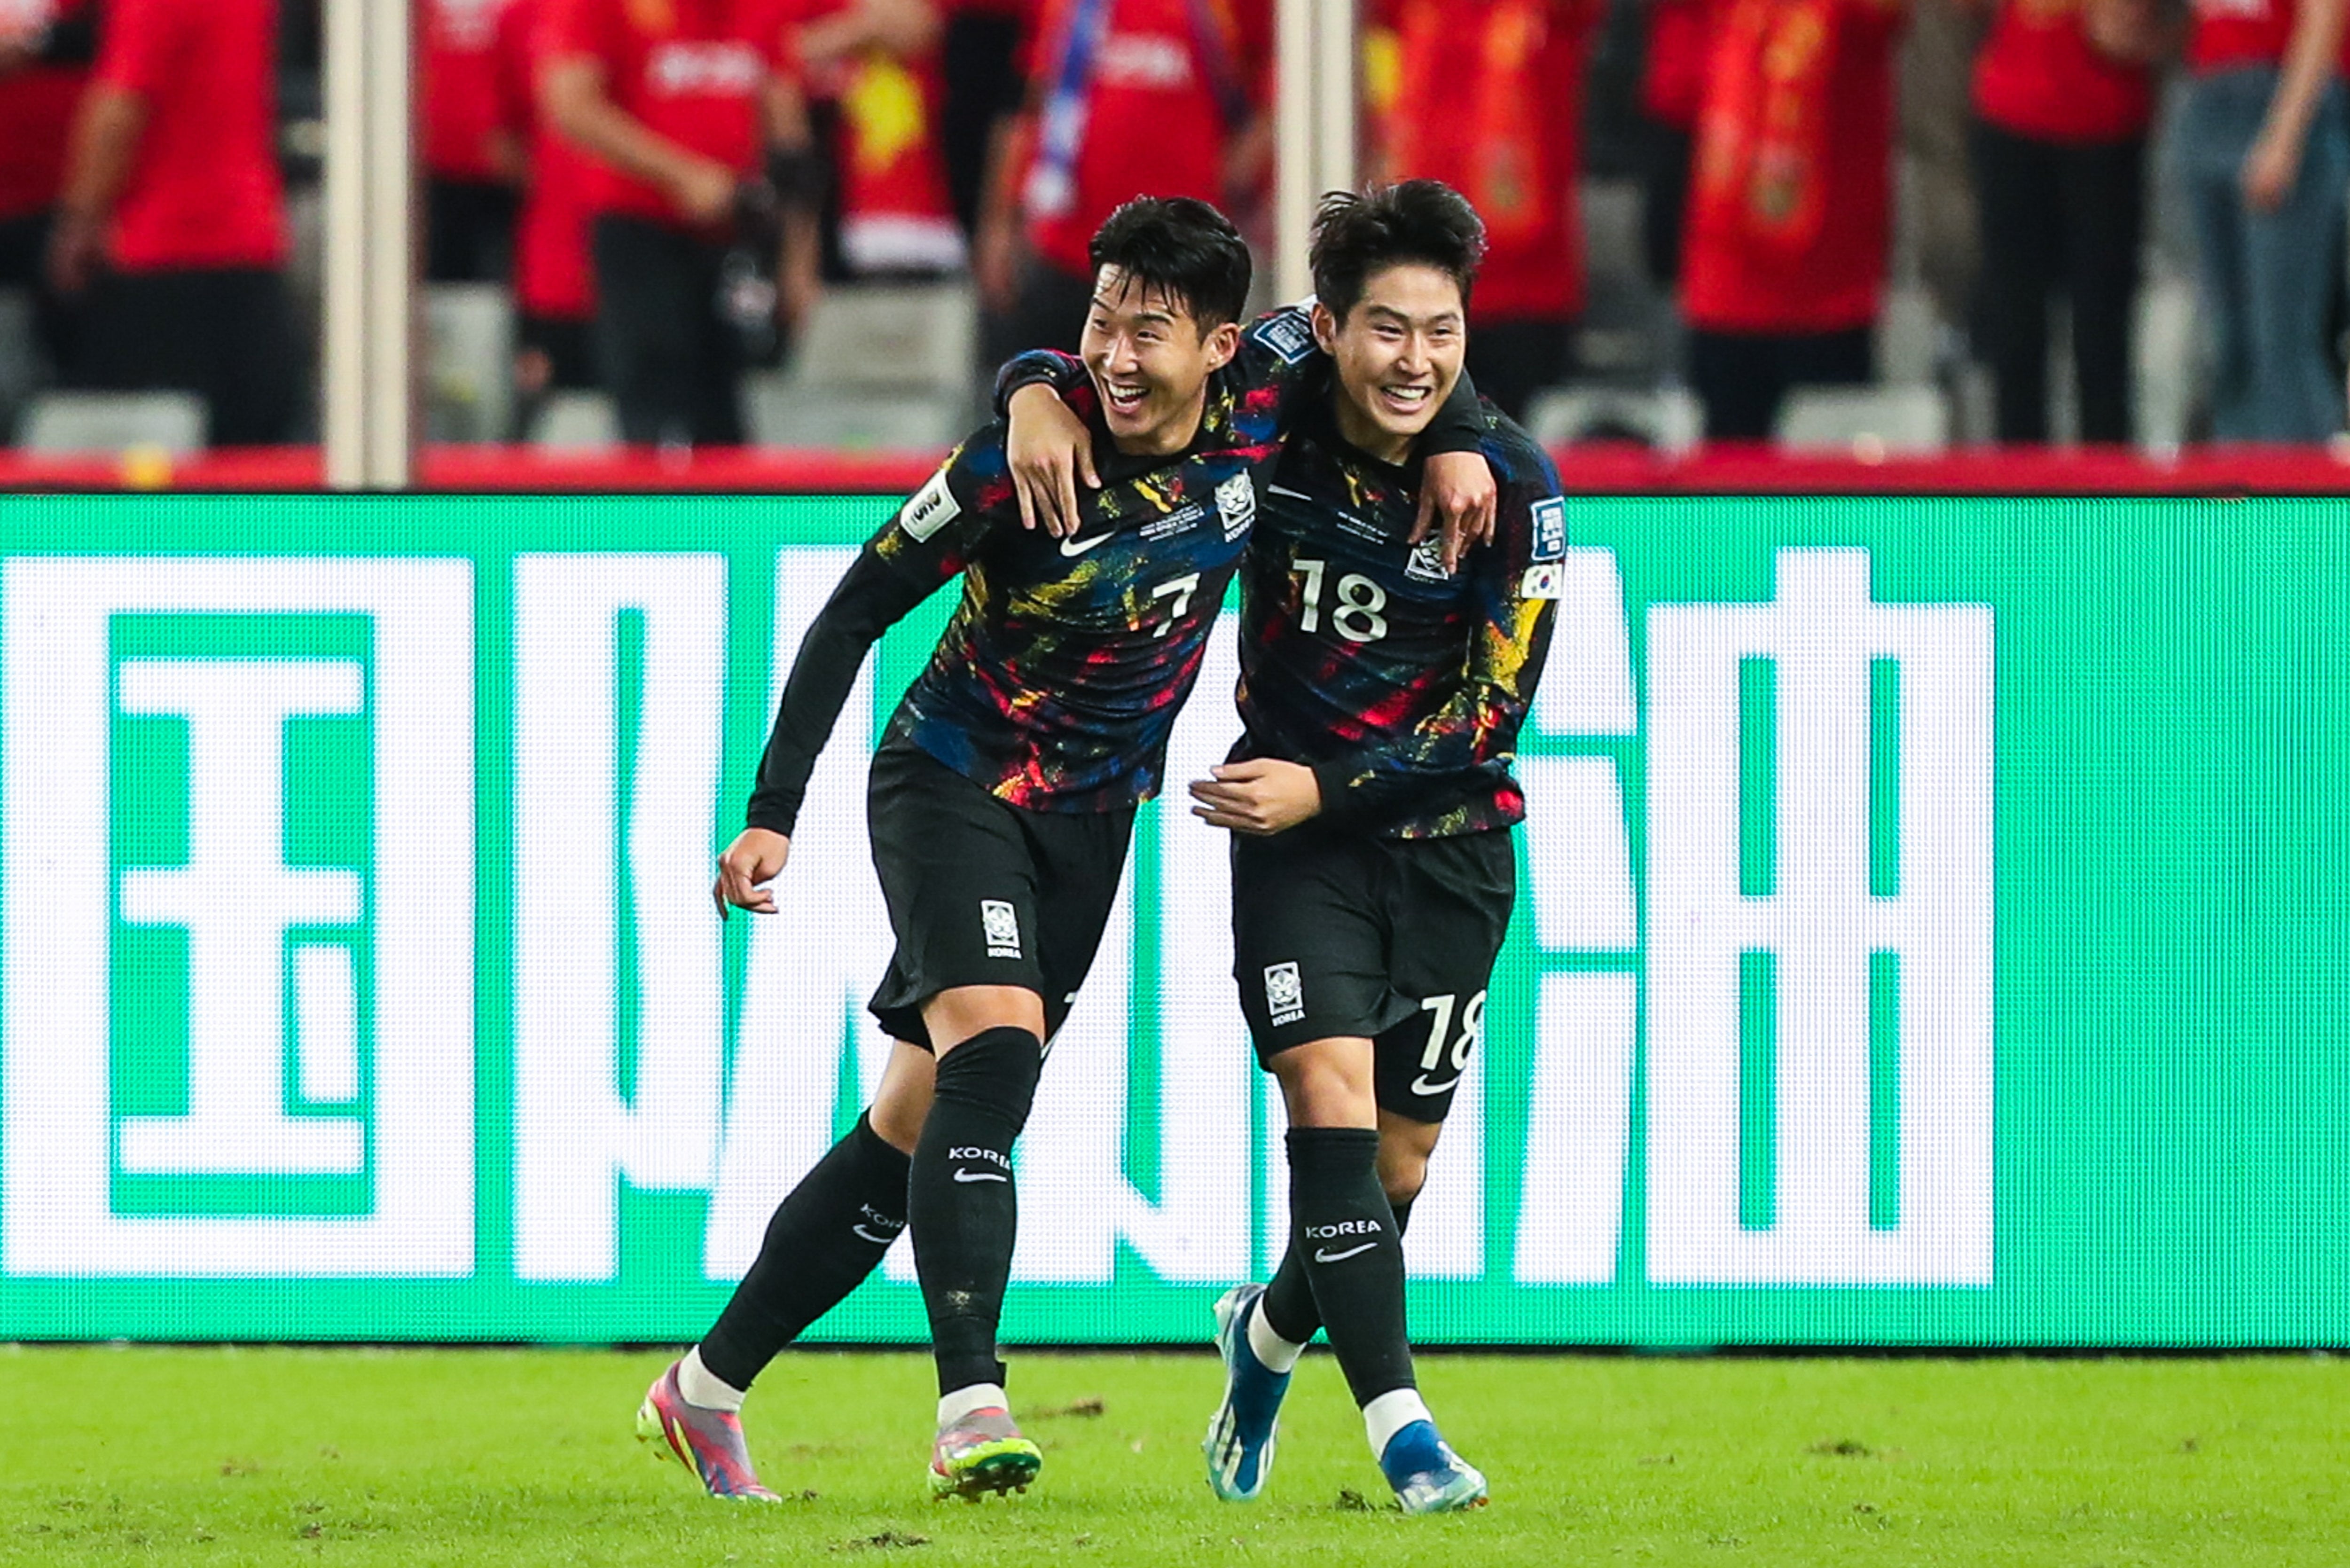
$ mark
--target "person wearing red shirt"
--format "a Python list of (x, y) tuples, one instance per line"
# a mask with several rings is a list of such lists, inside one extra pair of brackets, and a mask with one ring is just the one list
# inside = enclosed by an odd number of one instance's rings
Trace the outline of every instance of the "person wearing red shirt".
[(1716, 0), (1645, 0), (1644, 60), (1638, 103), (1643, 135), (1643, 249), (1649, 277), (1660, 288), (1669, 288), (1678, 281), (1690, 171)]
[(13, 20), (0, 19), (0, 286), (26, 289), (34, 300), (36, 336), (53, 372), (72, 362), (74, 314), (68, 302), (49, 286), (44, 262), (63, 175), (67, 132), (88, 79), (96, 45), (96, 6), (88, 0), (65, 0), (53, 6), (37, 0)]
[(274, 142), (277, 6), (274, 0), (107, 0), (95, 75), (78, 111), (48, 263), (52, 284), (67, 295), (89, 294), (75, 379), (102, 389), (191, 389), (206, 399), (212, 445), (268, 444), (292, 436), (302, 370), (284, 274), (289, 242)]
[(983, 305), (990, 314), (990, 358), (1045, 346), (1073, 351), (1094, 287), (1087, 253), (1092, 234), (1111, 211), (1133, 196), (1191, 197), (1230, 209), (1248, 209), (1270, 168), (1271, 0), (1041, 0), (1027, 108), (993, 171), (973, 262)]
[(1704, 407), (1709, 439), (1757, 441), (1771, 437), (1786, 391), (1798, 385), (1864, 383), (1872, 373), (1871, 329), (1879, 310), (1888, 230), (1893, 124), (1891, 51), (1900, 26), (1900, 0), (1722, 0), (1706, 72), (1684, 244), (1681, 306), (1690, 330), (1690, 379)]
[(792, 39), (822, 143), (829, 143), (829, 172), (837, 196), (831, 227), (840, 276), (932, 276), (963, 270), (966, 248), (950, 203), (939, 120), (942, 93), (940, 51), (944, 18), (933, 0), (784, 0), (796, 19)]
[(503, 282), (511, 264), (522, 150), (503, 119), (498, 43), (504, 14), (515, 0), (421, 0), (418, 66), (426, 220), (425, 276), (434, 282)]
[(1973, 144), (1981, 257), (1975, 311), (1980, 350), (1994, 379), (1996, 435), (2003, 442), (2044, 442), (2049, 437), (2047, 372), (2051, 295), (2068, 300), (2082, 440), (2116, 444), (2131, 440), (2131, 348), (2143, 223), (2146, 144), (2153, 101), (2149, 65), (2159, 46), (2152, 0), (1996, 0), (1997, 8), (1973, 72)]
[(528, 430), (536, 407), (553, 389), (593, 388), (597, 383), (592, 341), (595, 294), (589, 234), (592, 213), (586, 197), (591, 165), (586, 155), (556, 131), (539, 103), (537, 78), (544, 51), (546, 0), (514, 0), (500, 12), (496, 49), (499, 121), (503, 135), (522, 150), (522, 200), (515, 232), (512, 284), (517, 315), (515, 382), (519, 403), (518, 428)]
[(2221, 441), (2321, 441), (2342, 432), (2345, 412), (2342, 386), (2330, 366), (2325, 341), (2327, 316), (2339, 286), (2346, 185), (2350, 185), (2350, 109), (2341, 79), (2345, 0), (2196, 0), (2187, 54), (2189, 86), (2172, 140), (2197, 241), (2199, 296), (2215, 349), (2211, 393), (2211, 435)]
[[(549, 119), (593, 159), (589, 182), (600, 367), (627, 441), (660, 445), (740, 444), (743, 434), (737, 381), (746, 358), (740, 332), (721, 306), (734, 291), (726, 263), (737, 242), (765, 261), (775, 248), (751, 220), (772, 213), (779, 194), (802, 207), (816, 185), (803, 102), (785, 67), (784, 16), (773, 0), (551, 0), (541, 89)], [(812, 275), (812, 229), (787, 221), (785, 283)], [(806, 293), (787, 286), (781, 293), (786, 313), (805, 306)], [(759, 178), (764, 160), (780, 178), (769, 186)]]
[(1464, 193), (1486, 225), (1488, 247), (1475, 284), (1468, 366), (1480, 392), (1520, 421), (1534, 393), (1560, 379), (1569, 366), (1571, 326), (1584, 307), (1586, 284), (1578, 191), (1586, 42), (1599, 9), (1586, 0), (1387, 0), (1398, 56), (1397, 95), (1389, 116), (1383, 182), (1428, 176)]

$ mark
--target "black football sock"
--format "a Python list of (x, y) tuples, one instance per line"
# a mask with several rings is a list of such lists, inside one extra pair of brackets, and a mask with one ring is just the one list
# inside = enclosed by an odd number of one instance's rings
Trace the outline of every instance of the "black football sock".
[(1286, 1136), (1291, 1178), (1291, 1247), (1307, 1278), (1329, 1341), (1358, 1407), (1389, 1392), (1416, 1386), (1407, 1333), (1400, 1234), (1377, 1172), (1378, 1132), (1368, 1128), (1292, 1127)]
[[(1266, 1324), (1281, 1339), (1296, 1345), (1307, 1345), (1324, 1324), (1296, 1245), (1293, 1243), (1287, 1250), (1259, 1305)], [(1407, 1199), (1391, 1205), (1399, 1241), (1407, 1233), (1409, 1215), (1416, 1199)]]
[(1006, 1027), (985, 1031), (948, 1051), (938, 1062), (935, 1097), (912, 1158), (909, 1199), (917, 1267), (931, 1327), (941, 1397), (980, 1384), (1003, 1384), (1004, 1372), (995, 1354), (997, 1330), (1014, 1245), (1017, 1206), (1011, 1152), (1030, 1111), (1040, 1073), (1042, 1043), (1027, 1030)]
[(779, 1205), (766, 1229), (759, 1254), (700, 1347), (704, 1367), (735, 1389), (746, 1389), (775, 1355), (868, 1276), (906, 1224), (909, 1158), (873, 1131), (868, 1117), (861, 1115), (855, 1126), (815, 1165)]

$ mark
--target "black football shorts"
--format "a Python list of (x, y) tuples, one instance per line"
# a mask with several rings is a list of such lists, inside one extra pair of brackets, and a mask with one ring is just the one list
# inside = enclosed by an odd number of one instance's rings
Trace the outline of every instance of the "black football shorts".
[(1034, 991), (1044, 1000), (1048, 1038), (1059, 1029), (1097, 952), (1126, 862), (1134, 812), (1041, 813), (1009, 805), (909, 742), (895, 742), (877, 752), (868, 779), (869, 842), (898, 947), (868, 1009), (893, 1037), (929, 1048), (920, 1005), (943, 991), (967, 985), (1012, 985)]
[(1266, 838), (1235, 835), (1233, 844), (1235, 971), (1243, 1008), (1261, 1064), (1298, 1044), (1336, 1036), (1365, 1036), (1374, 1041), (1377, 1103), (1385, 1110), (1421, 1122), (1442, 1121), (1459, 1080), (1482, 1034), (1485, 994), (1513, 907), (1516, 872), (1513, 836), (1504, 829), (1414, 841), (1294, 831)]

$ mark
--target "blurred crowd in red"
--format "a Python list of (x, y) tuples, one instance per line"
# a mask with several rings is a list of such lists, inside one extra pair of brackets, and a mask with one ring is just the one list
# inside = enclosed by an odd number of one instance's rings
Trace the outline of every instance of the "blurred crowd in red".
[[(1116, 202), (1142, 192), (1215, 200), (1262, 241), (1271, 178), (1274, 0), (417, 0), (426, 278), (508, 286), (520, 326), (515, 381), (525, 400), (561, 387), (600, 387), (631, 442), (721, 444), (743, 440), (737, 372), (775, 352), (825, 287), (846, 279), (970, 276), (982, 306), (986, 353), (1073, 340), (1087, 297), (1087, 236)], [(2350, 159), (2343, 0), (1916, 0), (1977, 12), (1970, 134), (1981, 256), (1966, 336), (1992, 383), (1999, 440), (2048, 438), (2051, 302), (2065, 301), (2078, 435), (2094, 442), (2131, 439), (2132, 342), (2158, 113), (2191, 233), (2209, 367), (2204, 429), (2217, 440), (2323, 441), (2345, 423), (2337, 334)], [(201, 392), (216, 446), (275, 442), (301, 433), (311, 358), (292, 296), (279, 98), (281, 29), (316, 38), (316, 5), (269, 0), (0, 0), (0, 286), (30, 291), (42, 353), (64, 385)], [(1790, 387), (1869, 381), (1894, 220), (1896, 51), (1908, 0), (1633, 0), (1641, 47), (1626, 60), (1646, 139), (1645, 264), (1687, 333), (1676, 357), (1713, 439), (1767, 437)], [(1363, 0), (1364, 165), (1369, 178), (1435, 175), (1461, 188), (1487, 222), (1491, 251), (1474, 294), (1471, 368), (1482, 389), (1513, 411), (1576, 371), (1572, 327), (1586, 306), (1586, 247), (1578, 201), (1595, 47), (1609, 0)]]

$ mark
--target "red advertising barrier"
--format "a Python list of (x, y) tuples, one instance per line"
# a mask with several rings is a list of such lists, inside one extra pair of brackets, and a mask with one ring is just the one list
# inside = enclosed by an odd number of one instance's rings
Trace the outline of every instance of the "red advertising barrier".
[[(1934, 458), (1792, 455), (1766, 447), (1715, 446), (1678, 457), (1638, 447), (1594, 445), (1560, 449), (1556, 453), (1566, 491), (1585, 494), (2350, 494), (2350, 452), (2338, 447), (2199, 449), (2166, 462), (2128, 450), (1973, 449)], [(692, 492), (795, 493), (903, 493), (920, 485), (941, 454), (918, 452), (858, 452), (742, 448), (678, 454), (637, 451), (592, 455), (542, 453), (525, 447), (429, 447), (421, 457), (420, 488), (460, 492)], [(316, 447), (234, 451), (178, 461), (151, 451), (115, 457), (33, 457), (0, 451), (0, 492), (140, 490), (301, 491), (323, 487), (323, 464)]]

